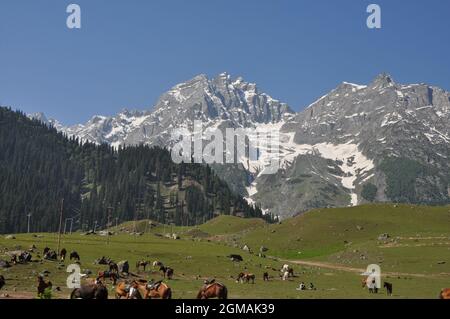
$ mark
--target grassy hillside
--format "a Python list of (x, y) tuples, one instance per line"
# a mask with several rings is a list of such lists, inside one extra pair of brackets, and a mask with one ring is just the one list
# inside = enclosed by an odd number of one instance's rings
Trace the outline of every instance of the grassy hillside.
[[(175, 279), (169, 283), (174, 288), (174, 298), (193, 298), (204, 278), (214, 277), (228, 285), (230, 298), (387, 298), (386, 294), (370, 295), (360, 285), (362, 271), (371, 263), (377, 263), (382, 267), (383, 280), (394, 283), (394, 298), (436, 298), (441, 288), (450, 286), (450, 207), (422, 207), (383, 205), (372, 205), (352, 208), (319, 210), (272, 225), (257, 219), (245, 219), (229, 216), (221, 216), (198, 227), (172, 227), (154, 223), (153, 227), (147, 227), (148, 233), (138, 236), (127, 233), (135, 227), (131, 222), (120, 226), (113, 231), (122, 230), (111, 237), (109, 246), (103, 236), (74, 234), (63, 237), (63, 246), (69, 250), (76, 249), (82, 257), (82, 270), (91, 269), (94, 273), (106, 267), (92, 264), (94, 260), (104, 255), (118, 261), (125, 259), (129, 260), (132, 272), (137, 273), (134, 266), (137, 259), (160, 260), (175, 269)], [(49, 279), (63, 289), (57, 296), (65, 299), (70, 291), (64, 288), (66, 276), (65, 266), (55, 262), (44, 261), (14, 267), (0, 271), (7, 279), (7, 292), (11, 295), (33, 294), (35, 283), (34, 276), (45, 269), (50, 271)], [(27, 248), (34, 243), (40, 251), (47, 245), (56, 249), (56, 234), (43, 234), (41, 238), (22, 233), (14, 239), (0, 238), (0, 259), (5, 259), (5, 249)], [(232, 277), (245, 270), (255, 273), (257, 277), (256, 285), (237, 284)], [(292, 265), (298, 277), (288, 282), (280, 281), (277, 270), (285, 263)], [(295, 289), (300, 281), (313, 282), (319, 290), (299, 292)], [(232, 253), (244, 256), (244, 263), (233, 263), (226, 256)], [(155, 270), (138, 274), (145, 278), (161, 278)], [(180, 240), (168, 239), (160, 235), (173, 231), (180, 235)], [(257, 254), (261, 245), (268, 247), (267, 258), (260, 258)], [(271, 282), (262, 282), (263, 271), (268, 271), (272, 277)], [(256, 252), (251, 254), (240, 249), (246, 243)], [(387, 240), (378, 240), (378, 236), (384, 233), (391, 235)], [(137, 226), (143, 231), (147, 222), (140, 221)]]

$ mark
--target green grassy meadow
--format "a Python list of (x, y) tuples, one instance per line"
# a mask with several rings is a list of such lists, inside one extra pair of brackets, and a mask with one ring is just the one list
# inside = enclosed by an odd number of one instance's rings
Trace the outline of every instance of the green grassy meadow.
[[(436, 298), (443, 287), (450, 287), (450, 207), (430, 207), (386, 204), (334, 209), (321, 209), (271, 225), (259, 219), (245, 219), (228, 216), (221, 216), (197, 227), (181, 227), (158, 225), (149, 226), (147, 221), (129, 222), (114, 228), (108, 245), (106, 236), (77, 234), (63, 235), (61, 247), (65, 247), (69, 252), (75, 250), (81, 255), (81, 271), (91, 270), (94, 274), (107, 268), (103, 265), (93, 265), (94, 260), (103, 256), (109, 257), (115, 261), (129, 260), (131, 272), (145, 279), (161, 279), (160, 273), (150, 267), (144, 272), (135, 270), (136, 260), (161, 261), (175, 270), (175, 278), (167, 283), (173, 288), (173, 298), (194, 298), (205, 278), (215, 278), (228, 286), (229, 298), (388, 298), (384, 290), (375, 296), (361, 287), (361, 270), (374, 263), (381, 266), (383, 280), (393, 283), (395, 295), (389, 298)], [(39, 261), (0, 270), (7, 283), (0, 293), (0, 297), (7, 293), (10, 298), (35, 298), (37, 274), (47, 269), (54, 287), (60, 287), (62, 291), (53, 293), (53, 298), (68, 298), (71, 290), (66, 287), (66, 266), (71, 263), (67, 259), (64, 264), (52, 261)], [(27, 249), (34, 244), (40, 253), (46, 245), (55, 250), (57, 246), (57, 234), (17, 234), (15, 239), (0, 238), (0, 259), (8, 260), (5, 250)], [(237, 284), (233, 278), (241, 271), (253, 272), (256, 276), (256, 284)], [(278, 270), (285, 262), (293, 267), (297, 276), (289, 281), (281, 281)], [(301, 281), (315, 284), (317, 291), (299, 291), (295, 289)], [(235, 263), (225, 256), (239, 253), (245, 260), (241, 263)], [(166, 238), (163, 234), (173, 232), (180, 236), (179, 240)], [(266, 258), (257, 256), (261, 246), (267, 247)], [(262, 275), (266, 270), (272, 278), (269, 282), (263, 282)], [(131, 230), (148, 231), (140, 236), (129, 234)], [(389, 234), (388, 240), (378, 240), (378, 236), (385, 233)], [(240, 249), (247, 244), (254, 253)], [(111, 292), (110, 297), (114, 297), (112, 284), (107, 280)], [(37, 259), (37, 253), (33, 253), (33, 259)]]

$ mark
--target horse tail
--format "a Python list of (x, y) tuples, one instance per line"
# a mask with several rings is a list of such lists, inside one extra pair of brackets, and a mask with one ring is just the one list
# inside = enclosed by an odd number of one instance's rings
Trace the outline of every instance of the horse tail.
[(221, 298), (224, 299), (228, 299), (228, 290), (226, 286), (223, 286), (222, 294)]
[(168, 288), (167, 294), (167, 298), (165, 299), (172, 299), (172, 292), (171, 288)]
[(202, 299), (203, 295), (203, 289), (200, 289), (197, 295), (196, 299)]

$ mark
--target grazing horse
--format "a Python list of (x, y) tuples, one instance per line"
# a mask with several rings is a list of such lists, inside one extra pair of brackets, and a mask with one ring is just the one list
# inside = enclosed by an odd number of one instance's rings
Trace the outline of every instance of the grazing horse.
[(386, 288), (387, 294), (388, 296), (392, 296), (393, 291), (393, 287), (392, 283), (386, 282), (385, 281), (383, 287)]
[(114, 272), (108, 271), (98, 272), (98, 277), (97, 277), (100, 281), (100, 279), (104, 279), (109, 278), (112, 282), (114, 286), (117, 284), (118, 276), (118, 274)]
[(38, 284), (37, 288), (38, 296), (40, 296), (44, 293), (47, 288), (51, 288), (52, 287), (52, 283), (49, 281), (50, 282), (45, 282), (44, 278), (42, 276), (38, 276), (37, 278), (38, 280)]
[(209, 284), (205, 284), (199, 291), (197, 295), (197, 299), (212, 299), (210, 298), (227, 299), (228, 297), (228, 291), (225, 285), (222, 284), (217, 282), (216, 282)]
[(241, 272), (238, 276), (236, 282), (244, 283), (249, 283), (251, 280), (253, 285), (255, 282), (255, 275), (253, 274), (247, 273), (243, 273)]
[(67, 252), (68, 251), (64, 248), (62, 248), (60, 252), (60, 259), (61, 261), (65, 261), (66, 256)]
[(45, 256), (50, 250), (50, 248), (49, 247), (45, 247), (43, 251), (43, 255)]
[(268, 272), (264, 272), (263, 275), (263, 281), (269, 281), (269, 273)]
[(366, 288), (367, 286), (367, 282), (368, 278), (366, 277), (361, 280), (361, 284), (362, 288)]
[(439, 299), (450, 300), (450, 288), (445, 288), (447, 289), (442, 289), (442, 290), (439, 296), (441, 298)]
[[(376, 286), (376, 281), (375, 279), (371, 277), (366, 277), (362, 279), (361, 284), (362, 284), (362, 288), (364, 288), (368, 287), (369, 291), (369, 293), (373, 293), (377, 294), (378, 293), (378, 289)], [(372, 280), (370, 279), (372, 278)]]
[(164, 267), (163, 263), (159, 261), (154, 261), (152, 265), (154, 268), (160, 267)]
[(141, 266), (142, 268), (143, 266), (143, 271), (145, 272), (147, 265), (151, 262), (141, 260), (141, 261), (136, 262), (136, 267), (139, 272)]
[(243, 260), (242, 256), (240, 255), (235, 254), (231, 254), (231, 255), (226, 256), (229, 258), (230, 258), (231, 261), (236, 262), (242, 262)]
[(163, 273), (164, 278), (166, 279), (166, 278), (170, 280), (172, 279), (174, 274), (174, 270), (170, 267), (161, 266), (159, 270)]
[(78, 253), (76, 251), (72, 251), (70, 254), (70, 260), (74, 259), (78, 261), (80, 261), (80, 257)]
[(45, 252), (44, 259), (49, 260), (57, 260), (57, 254), (56, 252), (52, 250), (48, 250), (46, 254)]
[(0, 290), (3, 288), (6, 282), (5, 283), (5, 279), (1, 274), (0, 277)]
[(87, 284), (83, 285), (79, 288), (75, 288), (72, 292), (70, 296), (70, 299), (92, 299), (107, 300), (108, 298), (108, 290), (106, 286), (97, 278), (94, 283)]

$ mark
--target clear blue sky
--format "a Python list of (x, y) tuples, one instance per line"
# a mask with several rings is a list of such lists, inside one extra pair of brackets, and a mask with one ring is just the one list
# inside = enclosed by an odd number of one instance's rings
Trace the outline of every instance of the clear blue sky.
[[(0, 104), (30, 112), (40, 111), (67, 124), (83, 122), (95, 114), (112, 115), (124, 107), (141, 109), (150, 108), (161, 94), (172, 86), (201, 73), (213, 76), (224, 71), (257, 83), (261, 89), (299, 110), (343, 81), (366, 83), (379, 73), (388, 71), (397, 82), (411, 83), (424, 82), (450, 89), (450, 0), (419, 0), (415, 1), (393, 0), (309, 0), (229, 0), (225, 1), (207, 0), (113, 0), (41, 0), (37, 1), (0, 0)], [(366, 26), (366, 6), (371, 3), (379, 3), (382, 9), (382, 30), (369, 30)], [(66, 6), (71, 3), (78, 3), (82, 9), (82, 30), (69, 30), (66, 26)]]

